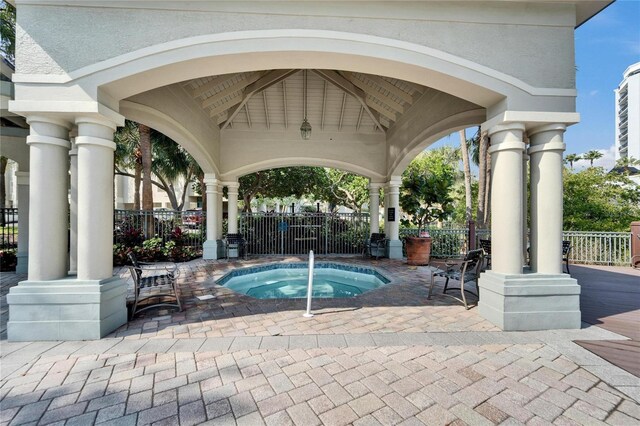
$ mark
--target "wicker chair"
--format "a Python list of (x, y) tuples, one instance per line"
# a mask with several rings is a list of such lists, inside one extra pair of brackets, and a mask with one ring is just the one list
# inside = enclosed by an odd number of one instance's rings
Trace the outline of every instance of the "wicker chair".
[[(428, 298), (431, 299), (432, 294), (435, 283), (435, 277), (442, 277), (446, 279), (443, 291), (443, 295), (453, 298), (463, 303), (466, 309), (471, 309), (466, 299), (465, 292), (469, 293), (479, 298), (479, 292), (478, 279), (483, 262), (483, 249), (470, 250), (463, 259), (461, 263), (445, 263), (448, 269), (441, 271), (435, 271), (432, 275)], [(465, 288), (465, 284), (469, 282), (475, 282), (476, 291), (474, 292)], [(460, 287), (452, 288), (448, 287), (450, 280), (455, 280), (460, 282)], [(460, 290), (461, 297), (453, 296), (445, 293), (450, 290)]]
[(134, 254), (131, 251), (128, 255), (131, 265), (129, 268), (134, 284), (134, 288), (135, 298), (133, 306), (130, 311), (130, 319), (134, 317), (137, 313), (153, 308), (160, 307), (177, 307), (178, 311), (182, 311), (182, 307), (177, 284), (177, 278), (179, 271), (176, 264), (170, 264), (163, 266), (153, 263), (139, 262)]

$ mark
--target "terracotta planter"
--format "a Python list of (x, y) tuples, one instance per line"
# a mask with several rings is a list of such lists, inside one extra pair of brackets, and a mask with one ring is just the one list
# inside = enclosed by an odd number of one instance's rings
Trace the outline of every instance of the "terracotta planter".
[(429, 264), (430, 258), (432, 239), (429, 237), (405, 237), (405, 245), (407, 256), (408, 265), (424, 266)]

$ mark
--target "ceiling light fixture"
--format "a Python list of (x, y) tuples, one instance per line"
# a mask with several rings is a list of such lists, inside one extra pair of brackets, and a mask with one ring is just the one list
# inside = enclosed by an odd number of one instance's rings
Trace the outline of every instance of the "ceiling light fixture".
[(304, 111), (304, 119), (302, 123), (300, 128), (301, 136), (303, 140), (309, 140), (311, 135), (312, 128), (310, 124), (307, 119), (307, 70), (303, 70), (303, 89), (304, 107), (303, 105)]

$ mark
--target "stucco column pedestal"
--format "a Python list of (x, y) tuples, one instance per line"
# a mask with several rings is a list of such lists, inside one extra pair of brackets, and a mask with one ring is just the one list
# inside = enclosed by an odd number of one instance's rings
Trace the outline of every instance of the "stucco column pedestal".
[(69, 151), (70, 161), (70, 179), (69, 202), (69, 275), (76, 275), (77, 271), (77, 242), (78, 234), (77, 229), (78, 199), (78, 169), (77, 148), (75, 142), (75, 137), (71, 137), (71, 150)]
[(18, 217), (18, 227), (19, 231), (18, 236), (18, 246), (16, 272), (18, 274), (24, 274), (28, 272), (28, 262), (29, 226), (29, 172), (21, 172), (16, 172), (17, 193), (19, 209), (20, 213)]
[[(570, 329), (579, 328), (581, 324), (579, 301), (580, 288), (575, 280), (564, 274), (549, 270), (545, 273), (530, 272), (527, 268), (523, 274), (522, 261), (522, 250), (524, 238), (524, 212), (523, 153), (526, 145), (522, 142), (524, 126), (516, 123), (496, 126), (490, 130), (492, 163), (491, 197), (492, 231), (492, 269), (481, 274), (479, 281), (480, 293), (479, 314), (505, 331), (559, 329)], [(562, 192), (562, 181), (551, 175), (549, 183), (552, 193)], [(540, 177), (532, 173), (531, 180), (532, 194), (536, 192), (535, 188), (540, 189)], [(559, 215), (552, 214), (549, 221), (562, 223), (561, 209)], [(536, 198), (532, 196), (531, 209), (536, 209)], [(532, 154), (531, 159), (532, 169), (538, 163)], [(550, 173), (562, 173), (561, 168)], [(532, 244), (534, 239), (532, 229)]]
[(223, 236), (223, 187), (219, 182), (216, 187), (216, 192), (215, 196), (217, 201), (217, 218), (216, 227), (218, 240), (218, 251), (217, 253), (218, 259), (226, 257), (225, 246), (222, 240)]
[(391, 259), (403, 259), (402, 248), (402, 243), (399, 239), (399, 221), (400, 217), (399, 194), (399, 190), (401, 183), (401, 177), (394, 175), (388, 183), (388, 206), (386, 210), (386, 220), (388, 223), (389, 234), (388, 235), (389, 240), (388, 245), (388, 257)]
[(203, 259), (209, 259), (211, 260), (219, 258), (219, 245), (223, 243), (219, 240), (217, 232), (218, 214), (217, 180), (213, 175), (205, 174), (204, 180), (206, 187), (206, 198), (207, 202), (206, 221), (206, 232), (207, 238), (203, 245)]

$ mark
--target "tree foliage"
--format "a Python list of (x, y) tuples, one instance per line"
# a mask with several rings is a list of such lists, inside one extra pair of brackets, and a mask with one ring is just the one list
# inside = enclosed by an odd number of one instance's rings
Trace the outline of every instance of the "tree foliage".
[(447, 220), (453, 212), (454, 206), (451, 190), (458, 175), (458, 155), (457, 150), (447, 147), (421, 153), (411, 162), (403, 174), (403, 178), (400, 193), (400, 203), (404, 216), (401, 221), (403, 225), (413, 225), (423, 229), (430, 222)]
[[(201, 178), (202, 172), (196, 161), (177, 143), (165, 135), (151, 128), (150, 134), (151, 144), (151, 166), (152, 176), (151, 183), (166, 192), (174, 210), (181, 210), (184, 206), (188, 186), (192, 183), (195, 177)], [(135, 181), (134, 185), (137, 193), (139, 192), (140, 176), (142, 169), (142, 150), (140, 146), (140, 135), (138, 123), (127, 120), (124, 127), (120, 127), (116, 132), (114, 139), (116, 143), (115, 160), (115, 173), (124, 176), (133, 177)], [(184, 179), (183, 187), (179, 191), (173, 186), (178, 177)], [(138, 202), (133, 204), (139, 207), (139, 194), (134, 197)], [(134, 173), (130, 173), (132, 169)]]
[(15, 63), (15, 41), (16, 19), (16, 12), (15, 7), (6, 1), (2, 1), (0, 5), (0, 54), (13, 66)]
[(619, 232), (628, 231), (631, 222), (640, 218), (640, 185), (636, 184), (623, 174), (615, 173), (606, 173), (602, 167), (590, 167), (574, 174), (565, 168), (564, 175), (564, 221), (563, 226), (564, 230), (587, 231), (602, 231)]
[(335, 169), (325, 169), (324, 175), (321, 175), (322, 178), (318, 183), (315, 194), (317, 199), (328, 202), (331, 206), (341, 205), (345, 206), (359, 213), (362, 209), (363, 204), (368, 203), (369, 199), (369, 192), (368, 187), (369, 181), (367, 178), (344, 171)]

